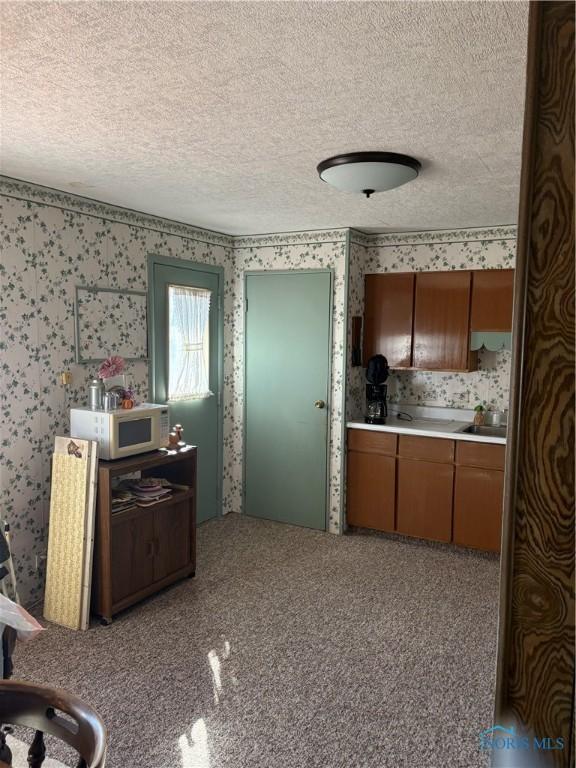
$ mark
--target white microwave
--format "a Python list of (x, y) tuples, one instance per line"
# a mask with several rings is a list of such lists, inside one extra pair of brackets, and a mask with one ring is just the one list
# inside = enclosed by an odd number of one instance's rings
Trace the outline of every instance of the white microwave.
[(99, 445), (99, 458), (106, 460), (113, 460), (166, 447), (169, 442), (169, 417), (168, 406), (149, 403), (143, 403), (130, 409), (94, 410), (87, 407), (70, 408), (70, 437), (97, 441)]

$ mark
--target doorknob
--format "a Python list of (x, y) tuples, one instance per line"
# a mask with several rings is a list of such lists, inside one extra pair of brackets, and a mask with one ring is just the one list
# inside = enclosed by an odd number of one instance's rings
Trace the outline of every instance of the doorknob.
[(320, 409), (324, 409), (326, 405), (325, 401), (321, 400), (318, 400), (314, 402), (314, 407)]

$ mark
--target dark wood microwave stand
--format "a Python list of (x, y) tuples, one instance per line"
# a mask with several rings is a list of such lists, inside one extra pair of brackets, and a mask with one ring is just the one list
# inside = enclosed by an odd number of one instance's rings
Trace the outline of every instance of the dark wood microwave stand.
[[(196, 520), (197, 451), (195, 447), (187, 451), (173, 454), (157, 451), (114, 461), (99, 460), (97, 506), (92, 593), (92, 609), (105, 625), (110, 623), (113, 615), (174, 582), (185, 577), (194, 576), (196, 556), (195, 545)], [(149, 507), (133, 507), (112, 515), (112, 478), (139, 472), (144, 477), (161, 477), (187, 488), (174, 490), (171, 498)]]

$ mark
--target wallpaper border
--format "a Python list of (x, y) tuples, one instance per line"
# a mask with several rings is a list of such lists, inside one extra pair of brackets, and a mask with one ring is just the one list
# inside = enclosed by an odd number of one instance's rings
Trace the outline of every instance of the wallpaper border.
[(371, 240), (374, 236), (351, 227), (349, 230), (350, 234), (350, 244), (358, 245), (366, 247), (371, 244)]
[(417, 245), (447, 243), (476, 242), (482, 242), (494, 240), (516, 240), (517, 227), (513, 225), (497, 225), (499, 226), (444, 230), (425, 230), (414, 232), (395, 232), (369, 235), (366, 243), (358, 243), (370, 247), (380, 247), (398, 245)]
[(249, 236), (241, 235), (232, 237), (234, 249), (244, 248), (303, 245), (310, 245), (318, 243), (345, 242), (347, 237), (348, 228), (338, 228), (340, 229), (322, 230), (305, 230), (298, 232), (259, 234)]
[(192, 225), (130, 209), (97, 200), (7, 177), (0, 175), (0, 194), (40, 205), (62, 208), (87, 215), (137, 227), (159, 230), (165, 233), (185, 237), (199, 241), (231, 248), (235, 247), (233, 236), (199, 228)]

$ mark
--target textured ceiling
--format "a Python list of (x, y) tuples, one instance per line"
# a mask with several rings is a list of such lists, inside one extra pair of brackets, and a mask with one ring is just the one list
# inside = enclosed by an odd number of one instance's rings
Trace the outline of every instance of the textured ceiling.
[[(211, 229), (237, 234), (350, 226), (375, 231), (482, 226), (516, 222), (523, 109), (528, 2), (87, 2), (2, 2), (1, 123), (2, 170), (4, 174)], [(366, 199), (332, 189), (317, 178), (316, 163), (335, 153), (357, 150), (387, 150), (415, 155), (424, 164), (420, 177), (406, 186)]]

